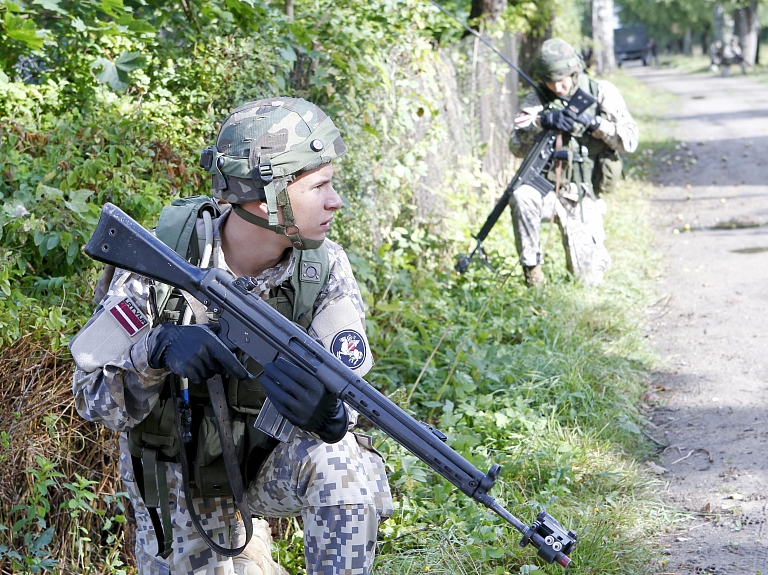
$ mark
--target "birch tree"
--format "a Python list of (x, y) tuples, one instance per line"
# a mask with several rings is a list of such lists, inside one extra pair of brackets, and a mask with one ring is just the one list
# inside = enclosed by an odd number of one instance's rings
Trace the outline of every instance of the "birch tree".
[(613, 0), (592, 0), (592, 26), (594, 46), (594, 52), (593, 54), (595, 71), (598, 76), (612, 72), (615, 67), (613, 25), (614, 27), (614, 4)]

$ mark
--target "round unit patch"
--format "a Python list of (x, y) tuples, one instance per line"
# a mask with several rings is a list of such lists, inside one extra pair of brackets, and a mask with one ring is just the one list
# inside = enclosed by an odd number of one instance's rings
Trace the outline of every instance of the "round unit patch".
[(331, 353), (340, 360), (343, 364), (352, 369), (360, 366), (364, 362), (366, 355), (366, 348), (364, 339), (359, 333), (353, 330), (344, 330), (337, 333), (333, 339), (331, 345)]

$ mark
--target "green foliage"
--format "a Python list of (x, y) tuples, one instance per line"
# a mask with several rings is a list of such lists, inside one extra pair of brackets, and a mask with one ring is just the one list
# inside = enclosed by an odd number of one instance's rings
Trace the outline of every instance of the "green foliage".
[[(58, 562), (51, 558), (51, 551), (49, 547), (55, 534), (53, 527), (48, 526), (48, 517), (51, 510), (48, 494), (49, 489), (57, 485), (57, 479), (64, 476), (55, 470), (56, 464), (36, 456), (38, 468), (30, 468), (26, 470), (33, 483), (33, 489), (31, 495), (27, 501), (11, 508), (11, 517), (17, 517), (10, 528), (10, 545), (0, 545), (0, 560), (9, 559), (13, 570), (22, 573), (40, 573), (58, 566)], [(0, 532), (6, 532), (8, 527), (0, 524)]]
[[(14, 572), (26, 574), (54, 571), (62, 566), (60, 561), (52, 558), (55, 532), (54, 527), (48, 524), (51, 512), (50, 492), (63, 488), (72, 495), (59, 508), (68, 512), (72, 526), (72, 548), (69, 554), (72, 563), (67, 568), (78, 573), (102, 573), (102, 566), (90, 564), (93, 553), (92, 533), (88, 527), (91, 521), (86, 521), (85, 514), (91, 514), (100, 518), (100, 528), (104, 535), (95, 532), (99, 537), (96, 554), (101, 555), (109, 573), (120, 575), (126, 573), (119, 558), (119, 544), (123, 541), (116, 538), (114, 526), (125, 523), (125, 493), (98, 495), (92, 490), (99, 483), (76, 475), (74, 483), (60, 482), (65, 476), (56, 470), (57, 464), (38, 455), (36, 459), (37, 467), (27, 468), (26, 473), (32, 483), (32, 494), (24, 503), (14, 506), (10, 511), (13, 522), (11, 527), (0, 524), (0, 561), (9, 561)], [(94, 508), (94, 503), (102, 500), (115, 515), (108, 515), (104, 507)]]
[[(338, 216), (333, 238), (347, 246), (369, 310), (368, 335), (379, 360), (369, 379), (419, 417), (441, 426), (454, 447), (481, 469), (499, 461), (505, 470), (494, 493), (527, 521), (543, 506), (584, 534), (579, 556), (586, 572), (620, 573), (623, 567), (610, 563), (611, 553), (641, 554), (645, 548), (637, 542), (649, 518), (639, 522), (636, 500), (645, 498), (644, 481), (630, 460), (646, 452), (633, 403), (643, 379), (643, 358), (632, 335), (632, 312), (643, 300), (643, 290), (623, 278), (592, 294), (566, 278), (560, 252), (548, 272), (557, 288), (535, 294), (522, 288), (519, 274), (503, 262), (511, 255), (511, 232), (500, 224), (486, 247), (500, 274), (477, 267), (457, 278), (451, 268), (457, 245), (468, 237), (468, 225), (485, 214), (469, 193), (490, 183), (476, 157), (463, 159), (435, 194), (450, 208), (438, 227), (419, 218), (414, 194), (445, 134), (438, 105), (440, 60), (433, 44), (459, 38), (456, 26), (423, 0), (296, 0), (296, 19), (290, 23), (272, 2), (198, 0), (193, 11), (164, 0), (40, 0), (33, 2), (0, 0), (4, 35), (0, 35), (0, 258), (0, 324), (6, 345), (29, 333), (62, 347), (90, 315), (92, 289), (100, 268), (81, 254), (104, 201), (114, 202), (149, 227), (170, 198), (207, 192), (208, 182), (196, 166), (201, 148), (210, 144), (224, 115), (244, 101), (286, 92), (314, 99), (339, 122), (350, 151), (339, 164), (338, 187), (347, 208)], [(516, 550), (517, 535), (452, 488), (396, 445), (376, 435), (386, 456), (397, 501), (397, 514), (382, 526), (381, 572), (407, 573), (410, 564), (453, 572), (534, 573), (530, 549)], [(67, 568), (78, 572), (119, 571), (120, 524), (124, 519), (122, 496), (96, 494), (93, 481), (77, 475), (63, 483), (51, 463), (39, 459), (37, 470), (28, 470), (36, 495), (13, 510), (19, 528), (0, 536), (14, 543), (0, 548), (0, 556), (29, 573), (53, 567), (45, 493), (54, 486), (67, 491), (67, 500), (59, 509), (71, 518)], [(549, 26), (561, 3), (511, 2), (493, 34), (512, 27), (533, 34)], [(276, 543), (281, 562), (298, 572), (303, 564), (302, 527), (294, 520)], [(624, 508), (613, 527), (622, 538), (616, 542), (600, 516)], [(107, 538), (106, 552), (98, 552), (95, 537)]]

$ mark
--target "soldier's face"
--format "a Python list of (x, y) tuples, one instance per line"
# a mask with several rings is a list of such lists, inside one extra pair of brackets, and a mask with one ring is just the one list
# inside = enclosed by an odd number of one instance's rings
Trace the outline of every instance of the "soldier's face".
[(548, 89), (555, 93), (558, 97), (563, 98), (569, 97), (574, 86), (572, 76), (566, 76), (560, 80), (553, 82), (547, 82), (545, 83)]
[(300, 229), (301, 236), (313, 240), (321, 240), (325, 238), (336, 210), (342, 206), (342, 201), (332, 185), (333, 165), (329, 163), (301, 175), (288, 185), (288, 192), (296, 224)]

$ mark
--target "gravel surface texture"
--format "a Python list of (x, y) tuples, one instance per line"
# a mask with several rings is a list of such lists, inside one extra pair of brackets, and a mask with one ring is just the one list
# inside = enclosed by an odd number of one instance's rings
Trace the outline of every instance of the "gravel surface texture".
[(655, 390), (646, 398), (652, 407), (652, 426), (646, 431), (664, 446), (656, 472), (665, 483), (664, 501), (688, 515), (673, 532), (659, 536), (666, 562), (656, 566), (656, 574), (768, 575), (768, 384), (768, 85), (755, 82), (749, 75), (681, 74), (672, 69), (636, 66), (625, 70), (652, 88), (677, 94), (678, 101), (663, 117), (666, 127), (681, 146), (670, 153), (658, 154), (651, 204), (659, 248), (664, 255), (656, 303), (648, 309), (647, 334), (661, 359), (654, 381)]

